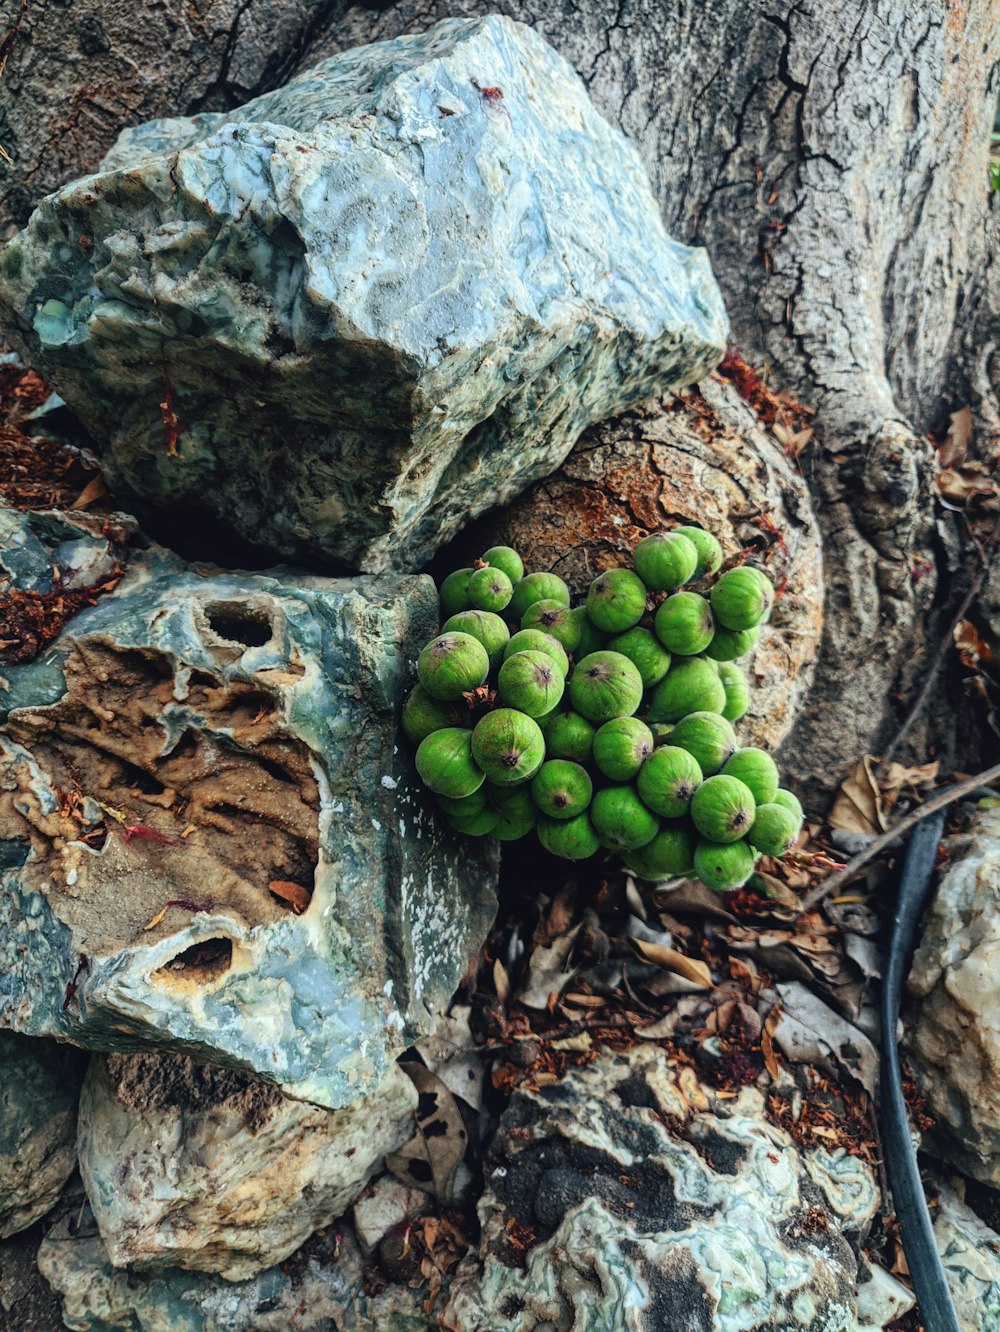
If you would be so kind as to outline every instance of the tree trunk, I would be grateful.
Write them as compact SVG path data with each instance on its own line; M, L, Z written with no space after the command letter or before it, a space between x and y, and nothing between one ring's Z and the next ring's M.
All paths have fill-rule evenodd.
M0 141L16 160L7 189L7 216L81 168L92 167L120 124L149 116L234 104L337 50L428 26L445 16L501 12L536 26L578 69L600 109L636 143L644 157L668 227L679 239L707 246L729 305L736 344L748 361L767 366L773 381L816 409L815 434L800 457L825 541L826 620L813 693L783 758L814 797L828 791L860 753L886 744L904 715L972 574L975 553L964 514L942 507L936 481L939 461L927 434L944 435L950 413L972 406L972 455L994 467L1000 455L1000 265L996 261L997 197L988 193L987 160L996 99L1000 0L783 0L747 6L736 0L588 0L587 5L446 0L352 7L271 0L204 0L200 8L172 0L136 15L131 0L88 0L69 8L41 0L29 9L5 78L21 100L0 119ZM910 744L970 767L980 759L970 703L946 669ZM62 65L69 34L96 49ZM88 36L99 10L106 48Z

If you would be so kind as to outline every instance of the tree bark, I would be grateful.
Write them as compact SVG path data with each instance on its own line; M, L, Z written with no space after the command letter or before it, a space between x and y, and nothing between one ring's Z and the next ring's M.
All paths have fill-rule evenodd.
M679 239L707 246L730 308L736 344L749 361L767 366L773 381L816 408L815 435L800 459L824 537L826 621L811 700L785 750L784 761L814 798L830 790L861 753L885 745L900 721L971 574L973 548L964 515L941 506L935 480L939 462L927 434L943 435L951 411L972 407L974 455L994 468L1000 458L1000 266L996 259L998 197L987 192L989 136L997 100L1000 0L784 0L746 5L737 0L597 0L553 6L545 0L410 0L372 6L257 0L171 1L136 12L132 0L83 0L70 11L52 0L37 0L10 59L5 85L21 97L0 122L0 142L15 158L5 209L19 217L30 199L96 161L120 124L152 115L231 105L342 48L423 28L446 16L500 12L535 26L579 70L599 108L636 143L644 157L668 227ZM914 752L933 744L944 759L971 766L984 757L968 701L946 670L924 720L908 736ZM66 46L98 12L109 49L66 61Z

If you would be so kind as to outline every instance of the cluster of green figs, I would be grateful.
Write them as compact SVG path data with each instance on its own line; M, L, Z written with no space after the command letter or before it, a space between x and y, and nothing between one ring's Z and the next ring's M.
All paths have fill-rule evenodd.
M715 536L701 528L686 526L648 536L635 546L632 568L612 568L591 581L584 604L572 607L569 586L554 572L527 573L516 551L500 545L446 578L439 589L443 629L419 654L418 682L403 707L403 729L416 749L416 768L453 828L465 834L511 841L535 833L545 850L578 861L609 848L638 876L651 880L691 875L718 892L745 884L760 854L782 856L796 843L803 809L792 792L781 789L774 759L758 747L739 747L733 727L750 705L748 681L736 661L753 647L773 604L774 586L763 572L744 563L719 574L724 554Z

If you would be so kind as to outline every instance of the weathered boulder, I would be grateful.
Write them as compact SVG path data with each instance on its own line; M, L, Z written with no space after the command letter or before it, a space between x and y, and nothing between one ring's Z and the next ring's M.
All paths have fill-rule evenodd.
M51 1208L76 1164L75 1146L77 1102L86 1064L84 1055L68 1046L28 1038L0 1031L0 1239L26 1228Z
M940 1186L934 1216L934 1235L961 1328L966 1332L996 1332L1000 1327L1000 1236L991 1228L947 1186Z
M442 1323L461 1331L604 1328L655 1329L683 1327L690 1332L745 1332L776 1327L824 1332L855 1332L856 1247L864 1237L879 1203L878 1189L870 1167L841 1150L799 1149L785 1131L767 1122L763 1094L747 1087L731 1100L700 1086L689 1070L678 1073L658 1047L640 1047L623 1056L607 1054L549 1087L514 1094L486 1161L487 1191L479 1205L483 1231L480 1259L466 1260L452 1286Z
M743 661L752 683L750 711L739 724L741 743L774 747L788 735L809 693L822 630L823 582L821 540L804 479L777 442L728 382L711 376L694 393L663 397L587 430L557 473L538 483L506 508L482 520L457 546L470 558L496 543L510 543L520 552L530 569L553 569L581 592L604 569L630 562L634 544L651 532L682 523L696 523L714 532L728 557L749 546L782 590L758 644ZM783 768L794 773L796 755L783 755Z
M1000 809L980 813L967 835L950 839L947 844L953 859L941 877L925 917L908 984L914 1000L907 1038L908 1059L936 1123L934 1145L969 1175L1000 1188Z
M0 1025L110 1051L154 1046L268 1077L292 1096L337 1109L375 1090L402 1049L430 1028L434 1012L450 995L493 920L496 849L459 843L431 812L407 754L396 743L399 705L417 650L438 625L436 591L427 577L332 580L286 571L249 575L189 567L161 550L132 545L114 551L119 583L71 618L59 637L34 661L4 667L0 702ZM65 606L72 599L58 587L22 607L15 589L68 545L109 544L81 521L50 513L17 519L25 538L0 553L16 588L0 594L11 611Z
M638 154L593 108L582 81L533 29L498 16L444 21L426 32L347 51L234 111L153 122L125 131L100 172L49 196L0 257L0 308L107 453L114 486L157 507L199 514L285 556L323 556L366 571L414 567L477 512L508 498L559 464L584 426L654 391L697 380L720 359L729 325L705 253L673 243L664 229Z
M93 1057L80 1104L78 1149L81 1174L110 1261L117 1267L177 1267L219 1273L228 1280L245 1280L287 1258L316 1230L338 1217L361 1191L387 1152L395 1151L413 1132L417 1097L412 1081L394 1064L379 1088L338 1111L326 1110L284 1097L275 1086L232 1071L194 1064L185 1057L146 1053Z

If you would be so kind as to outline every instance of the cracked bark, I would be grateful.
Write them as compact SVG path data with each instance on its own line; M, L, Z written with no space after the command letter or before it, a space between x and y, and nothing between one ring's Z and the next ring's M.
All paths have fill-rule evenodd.
M230 105L339 49L425 27L445 16L500 12L534 25L581 72L599 108L639 146L669 228L678 238L707 245L731 310L736 346L817 410L816 434L802 461L825 541L826 627L810 704L784 753L784 762L814 798L834 786L847 765L891 736L962 591L971 558L962 519L935 503L929 431L941 432L951 411L972 404L977 456L994 465L1000 453L1000 265L996 260L998 202L985 188L989 134L997 99L1000 0L779 0L747 6L732 0L591 0L554 6L542 0L413 0L361 6L270 0L170 0L141 14L123 0L80 0L71 11L52 0L36 0L30 11L30 35L12 53L4 88L20 97L0 115L0 141L16 159L6 187L5 218L20 216L33 197L95 162L120 125L151 115ZM944 672L925 724L909 737L916 752L932 741L945 759L972 767L988 748L954 679ZM89 17L99 18L110 49L76 56ZM915 580L917 557L930 562L931 575Z

